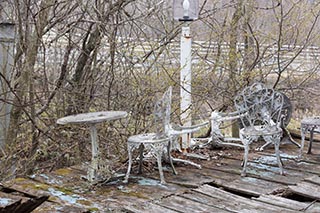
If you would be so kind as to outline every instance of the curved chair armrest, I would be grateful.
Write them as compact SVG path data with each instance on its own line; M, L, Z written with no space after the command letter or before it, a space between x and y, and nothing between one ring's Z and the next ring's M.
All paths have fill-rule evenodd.
M285 128L284 123L284 119L287 117L283 114L281 114L280 118L280 122L279 122L275 125L279 128L283 128L281 127Z
M213 120L219 122L234 120L242 117L247 116L248 113L246 111L238 112L238 111L227 113L223 113L214 111L213 113L212 111L211 117L208 119Z
M174 126L171 124L169 125L168 132L169 135L176 135L187 134L195 132L200 130L201 128L202 127L209 124L209 121L207 121L200 124L190 126L186 126L174 125Z
M198 124L190 126L173 125L171 125L172 129L179 131L179 130L183 131L181 130L188 130L197 129L201 127L205 126L209 124L209 121L205 121L205 122Z
M237 111L233 111L235 112L224 113L226 112L218 112L222 117L235 116L241 114Z

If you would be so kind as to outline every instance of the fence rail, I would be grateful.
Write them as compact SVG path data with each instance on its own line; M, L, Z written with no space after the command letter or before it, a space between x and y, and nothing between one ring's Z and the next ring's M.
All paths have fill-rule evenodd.
M143 68L153 63L157 57L158 63L167 64L176 66L180 64L180 41L172 41L164 46L164 41L154 40L139 40L118 38L117 43L118 46L117 59L123 63L134 65L135 68ZM261 45L259 48L260 57L259 66L275 66L278 62L282 67L287 67L287 63L290 63L289 69L295 69L298 71L302 71L312 69L318 66L320 61L320 47L314 46L305 47L301 46L296 46L284 45L279 48L275 45ZM218 55L218 50L222 60L228 60L228 55L230 48L228 43L221 43L206 41L194 41L192 45L192 61L193 65L201 64L201 66L209 67L213 65ZM53 43L52 44L53 36L46 38L47 43L51 44L47 49L40 51L38 63L42 62L40 58L46 56L46 63L61 63L63 59L63 54L67 41L61 38ZM245 61L246 47L244 43L237 43L237 59L239 64L241 64ZM108 55L110 44L104 39L100 51L99 59L108 61ZM158 57L157 55L162 47L166 49ZM257 50L253 48L254 54L257 54Z

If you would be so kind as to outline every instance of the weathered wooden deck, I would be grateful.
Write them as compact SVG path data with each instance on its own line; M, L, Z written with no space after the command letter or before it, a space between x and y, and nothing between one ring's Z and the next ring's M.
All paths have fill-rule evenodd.
M313 154L305 154L301 162L295 159L299 151L294 145L287 143L281 145L281 153L286 175L282 176L278 174L279 170L271 147L263 152L257 152L251 150L247 177L240 177L242 150L228 149L210 151L210 160L194 160L202 165L202 170L188 165L177 164L176 168L179 174L174 176L169 167L165 172L165 177L168 184L164 185L159 184L157 170L147 172L142 176L132 174L128 184L122 184L122 178L113 182L92 186L80 178L87 173L78 167L62 169L46 174L41 174L26 178L19 178L3 184L12 189L37 196L44 195L50 195L49 199L32 212L111 212L153 212L239 212L320 212L320 143L314 142ZM8 193L1 192L0 197L4 198ZM7 204L15 200L7 199ZM15 196L23 196L16 192ZM5 205L2 200L0 207Z

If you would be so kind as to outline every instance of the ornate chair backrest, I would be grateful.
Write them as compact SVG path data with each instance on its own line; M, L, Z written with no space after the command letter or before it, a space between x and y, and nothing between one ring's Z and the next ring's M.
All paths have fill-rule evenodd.
M154 110L154 122L156 130L156 134L158 138L165 137L167 136L168 132L168 128L170 123L171 105L172 92L172 88L171 85L163 95L161 99L156 102Z
M283 105L283 98L282 94L266 87L260 83L255 83L250 86L245 88L235 99L235 106L238 112L246 112L245 116L241 117L242 125L246 128L251 128L257 130L263 130L268 128L272 128L277 126L280 127L281 123L281 113Z

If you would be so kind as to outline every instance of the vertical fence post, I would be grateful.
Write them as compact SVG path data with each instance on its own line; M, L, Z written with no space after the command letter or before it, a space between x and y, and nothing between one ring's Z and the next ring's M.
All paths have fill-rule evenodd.
M15 28L13 23L0 23L0 74L1 72L0 79L0 147L2 147L5 143L10 120L10 113L12 105L11 106L12 98L12 94L9 86L11 73L13 68L14 58L13 56L14 52Z

